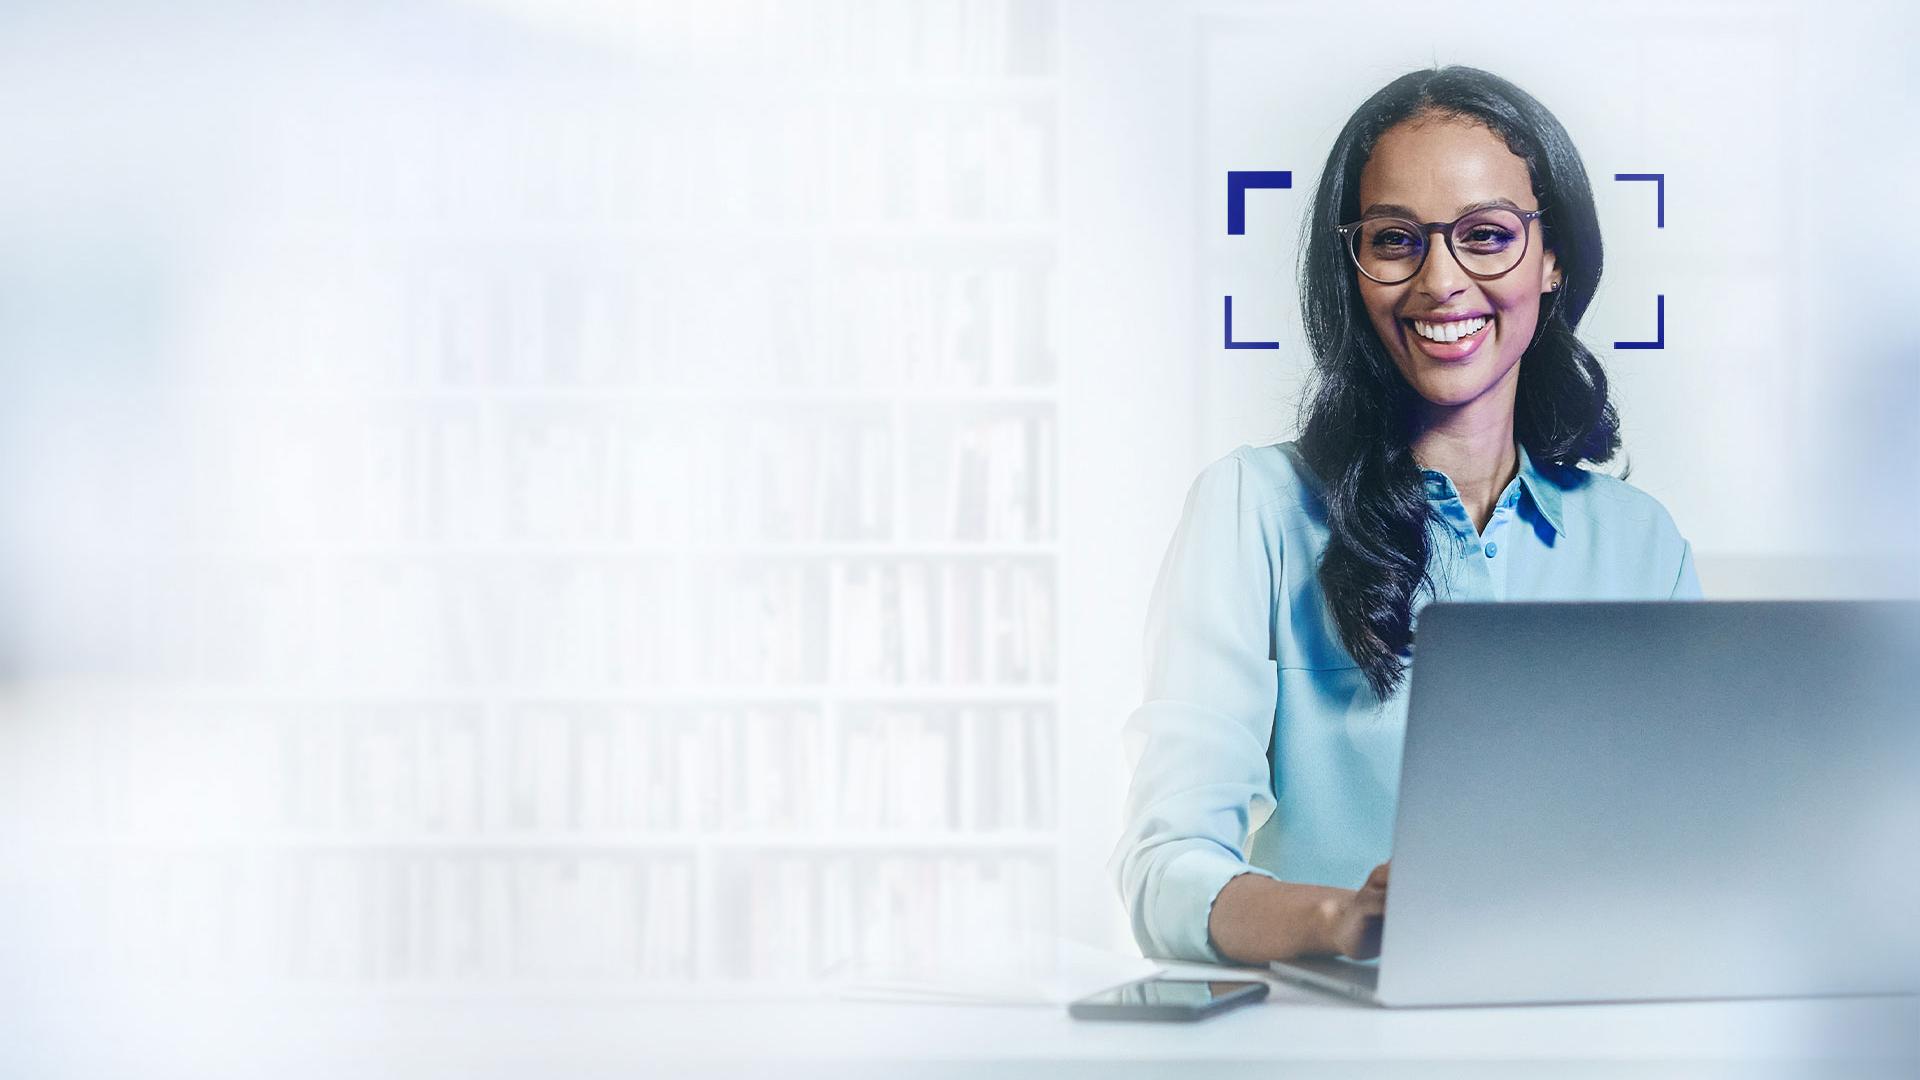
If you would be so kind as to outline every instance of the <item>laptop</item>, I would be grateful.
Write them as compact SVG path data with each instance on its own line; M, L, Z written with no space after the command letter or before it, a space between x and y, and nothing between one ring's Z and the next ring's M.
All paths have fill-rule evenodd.
M1272 964L1276 976L1391 1007L1793 996L1920 992L1920 713L1920 602L1906 601L1434 602L1419 617L1380 957L1373 963L1318 957Z

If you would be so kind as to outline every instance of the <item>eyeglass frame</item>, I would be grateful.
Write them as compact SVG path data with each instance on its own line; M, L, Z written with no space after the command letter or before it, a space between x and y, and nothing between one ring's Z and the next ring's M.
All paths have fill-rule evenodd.
M1448 251L1464 272L1478 280L1495 280L1513 271L1523 262L1530 241L1531 223L1550 207L1543 206L1531 211L1523 211L1510 207L1497 205L1479 207L1449 222L1418 223L1411 219L1389 214L1377 215L1334 227L1342 238L1342 245L1353 265L1370 280L1382 285L1397 285L1417 277L1433 249L1426 239L1434 229L1442 229ZM1481 275L1467 269L1454 247L1453 230L1460 222L1490 210L1503 210L1522 217L1523 248L1513 265L1497 274ZM1419 262L1406 277L1389 282L1373 277L1360 263L1359 256L1353 251L1351 231L1369 222L1382 219L1400 221L1416 225L1424 248Z

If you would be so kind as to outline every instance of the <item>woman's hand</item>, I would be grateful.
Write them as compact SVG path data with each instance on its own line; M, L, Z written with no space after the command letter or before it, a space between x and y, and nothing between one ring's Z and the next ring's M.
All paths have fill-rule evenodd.
M1371 959L1379 956L1384 917L1384 907L1391 860L1375 867L1362 886L1336 903L1332 916L1332 943L1341 954L1360 960Z
M1209 913L1208 932L1215 949L1228 961L1252 965L1310 955L1347 955L1361 960L1378 956L1389 864L1380 864L1357 891L1328 886L1283 881L1248 871L1231 878L1218 894Z

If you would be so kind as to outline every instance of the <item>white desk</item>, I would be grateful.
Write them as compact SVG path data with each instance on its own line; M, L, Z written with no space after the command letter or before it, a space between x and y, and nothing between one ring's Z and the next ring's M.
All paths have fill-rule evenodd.
M244 1004L184 999L86 1007L75 1001L0 1012L0 1074L9 1076L258 1077L559 1078L582 1077L1050 1077L1402 1077L1775 1076L1920 1077L1920 998L1870 998L1475 1009L1383 1010L1277 984L1269 1001L1191 1025L1074 1022L1061 1008L776 1000L670 1000L578 995L369 995ZM1168 970L1185 975L1244 976L1245 970L1180 966Z

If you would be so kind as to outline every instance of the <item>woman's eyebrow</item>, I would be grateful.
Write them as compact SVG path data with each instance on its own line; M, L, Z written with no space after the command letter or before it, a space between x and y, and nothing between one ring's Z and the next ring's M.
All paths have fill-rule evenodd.
M1376 203L1371 205L1362 213L1361 217L1390 216L1418 220L1418 215L1410 208L1400 204ZM1468 204L1458 209L1456 216L1462 216L1478 210L1497 206L1517 210L1525 210L1507 197L1497 197Z

